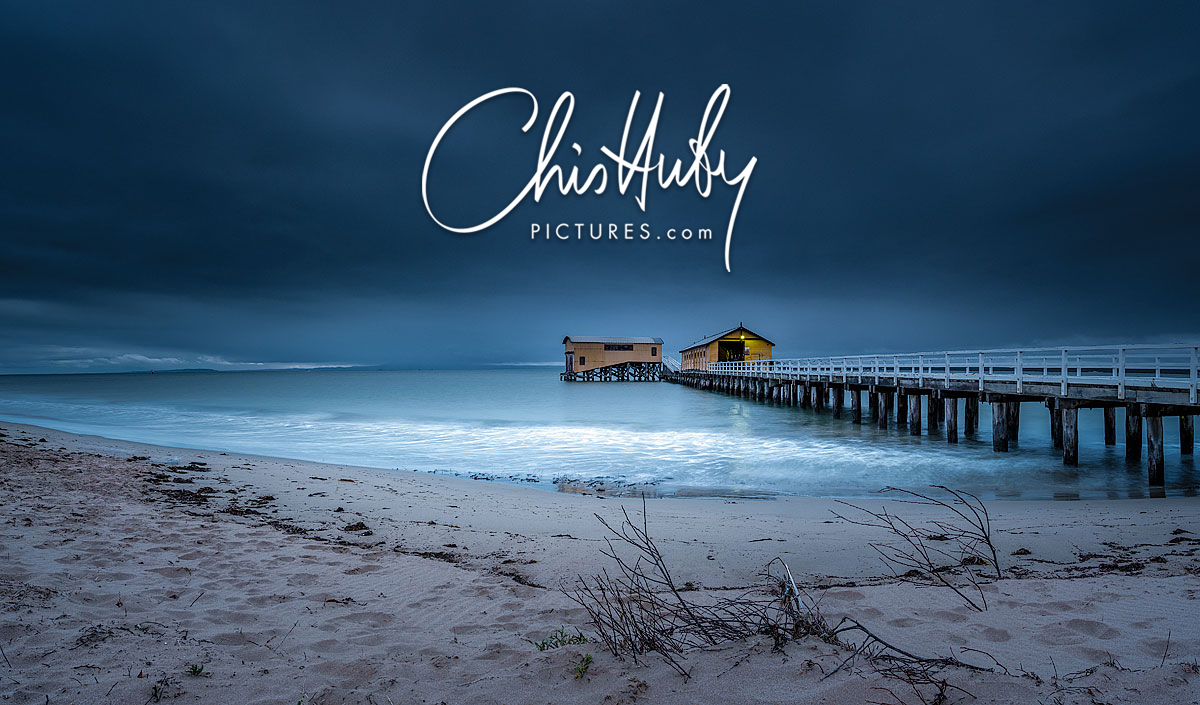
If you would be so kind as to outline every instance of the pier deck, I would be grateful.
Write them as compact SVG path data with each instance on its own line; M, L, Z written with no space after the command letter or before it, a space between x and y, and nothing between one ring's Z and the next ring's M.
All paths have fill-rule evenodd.
M1200 413L1197 395L1199 345L1177 344L950 351L710 363L705 370L688 370L669 375L669 381L822 411L828 406L836 417L842 414L847 393L851 396L851 422L862 423L862 392L867 392L870 415L881 428L887 428L889 415L894 408L896 423L907 423L911 433L922 433L921 402L924 396L930 430L945 424L947 442L957 442L959 399L964 400L964 433L976 433L979 402L992 403L993 449L1003 453L1017 437L1021 402L1042 402L1048 408L1054 445L1063 449L1063 463L1071 465L1078 463L1078 408L1105 408L1105 443L1116 444L1115 409L1125 409L1127 459L1140 460L1144 422L1146 427L1148 476L1151 485L1163 485L1162 418L1179 417L1181 454L1194 452L1194 416Z

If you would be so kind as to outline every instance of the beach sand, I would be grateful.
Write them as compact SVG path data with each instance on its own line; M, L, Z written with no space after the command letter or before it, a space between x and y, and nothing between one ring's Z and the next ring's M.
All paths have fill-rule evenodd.
M641 499L547 491L511 484L138 444L0 422L0 702L25 703L316 703L920 703L923 695L857 661L827 678L851 653L810 637L776 649L764 635L687 654L685 679L653 654L640 663L616 658L595 641L540 651L534 645L560 627L590 635L586 613L557 588L613 566L603 554L605 531L594 515L619 523L623 507L641 519ZM772 499L656 499L647 501L648 526L679 582L690 581L706 594L731 595L763 583L762 571L771 558L782 557L827 618L853 617L895 645L921 655L957 657L995 670L946 669L939 675L954 687L948 703L1200 703L1200 498L1064 502L997 501L989 503L1006 578L984 586L988 610L972 611L948 589L920 587L891 578L870 543L889 539L880 530L844 522L830 511L851 511L832 500L784 497ZM853 501L874 508L886 505L911 521L926 521L934 510L878 498ZM574 671L587 653L593 658L581 678Z

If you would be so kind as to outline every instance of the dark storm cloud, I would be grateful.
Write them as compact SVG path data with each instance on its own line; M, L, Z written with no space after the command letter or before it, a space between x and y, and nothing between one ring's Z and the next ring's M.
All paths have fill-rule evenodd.
M794 354L1056 342L1196 337L1200 330L1195 284L1200 218L1200 53L1194 40L1198 6L1066 3L1024 8L980 4L908 5L812 3L730 10L725 6L353 4L7 4L0 27L0 61L5 76L0 114L0 370L120 369L172 366L236 366L241 362L457 364L551 360L565 332L663 335L673 348L742 319ZM682 159L710 94L724 82L733 93L712 148L726 150L732 172L758 157L732 239L733 274L724 273L721 249L734 191L718 182L711 197L651 187L645 214L611 182L604 196L562 197L552 188L482 234L456 235L439 229L424 212L419 177L432 138L458 107L491 90L520 85L539 97L539 120L526 135L529 101L514 97L486 104L450 131L431 172L431 204L448 221L464 226L495 214L530 176L549 109L563 90L576 94L575 113L555 163L587 169L617 147L633 91L643 91L635 139L659 91L666 94L655 150ZM709 243L529 242L532 223L627 223L714 229ZM492 356L471 342L481 336L501 339Z

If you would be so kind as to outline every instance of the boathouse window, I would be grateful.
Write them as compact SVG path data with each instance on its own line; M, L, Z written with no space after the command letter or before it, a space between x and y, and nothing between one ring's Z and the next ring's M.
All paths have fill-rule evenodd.
M586 357L584 356L580 356L579 359L579 363L581 367L585 366L586 364Z
M651 349L651 355L652 357L657 355L657 348L652 346Z
M605 344L604 347L605 351L633 351L633 344Z

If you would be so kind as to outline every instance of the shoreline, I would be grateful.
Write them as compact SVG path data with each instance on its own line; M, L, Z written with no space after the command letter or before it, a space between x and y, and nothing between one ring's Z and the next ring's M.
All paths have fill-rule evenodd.
M584 479L567 476L546 480L530 476L510 475L488 472L424 470L342 463L277 455L272 455L112 438L95 433L67 430L25 421L12 421L0 417L0 424L93 439L95 447L113 450L121 444L152 449L173 450L180 453L215 454L233 454L241 457L352 468L366 471L433 476L532 488L543 492L581 494L597 493L612 497L640 497L644 493L649 498L661 499L772 500L782 498L801 498L819 500L845 500L866 501L877 496L882 485L877 489L857 491L848 487L819 494L803 494L751 487L705 487L654 482L630 482L610 477ZM1103 492L1097 488L1082 491L1048 487L1043 490L1044 496L1013 496L1011 491L994 488L988 491L970 490L982 499L991 502L1076 502L1199 497L1200 485L1168 488L1147 486L1123 492L1110 489ZM926 487L915 485L910 488Z
M0 552L3 601L21 608L0 612L0 642L12 665L0 687L15 702L45 702L45 696L113 703L146 700L155 681L134 676L149 669L187 696L223 702L381 702L406 700L504 702L521 692L531 701L733 702L878 700L879 676L868 672L820 680L839 660L829 645L795 642L781 655L760 643L735 642L689 656L695 674L686 681L652 656L644 666L617 660L597 643L540 652L530 646L561 626L588 631L585 614L556 588L613 566L602 554L605 532L593 514L618 522L623 508L640 518L643 500L600 493L536 492L512 483L142 444L0 421L4 504L16 508ZM948 673L983 702L1040 701L1065 683L1051 676L1114 663L1078 680L1113 695L1113 683L1159 694L1162 702L1192 702L1196 678L1186 665L1200 656L1200 621L1193 618L1200 587L1200 502L1193 498L1094 500L1007 500L989 503L1006 578L987 587L990 609L973 613L942 590L918 588L890 576L870 544L888 537L833 516L851 509L831 498L779 496L767 502L740 498L648 498L648 525L678 579L716 596L759 583L763 566L777 556L787 561L802 588L819 597L828 615L859 618L909 648L940 653L984 649L1010 670L1037 673L1039 680L1017 675ZM853 500L854 505L891 508L913 521L930 519L929 509L881 497ZM574 679L570 664L585 651L595 656L588 678ZM208 676L189 677L184 670L204 659ZM798 675L797 659L820 665Z

